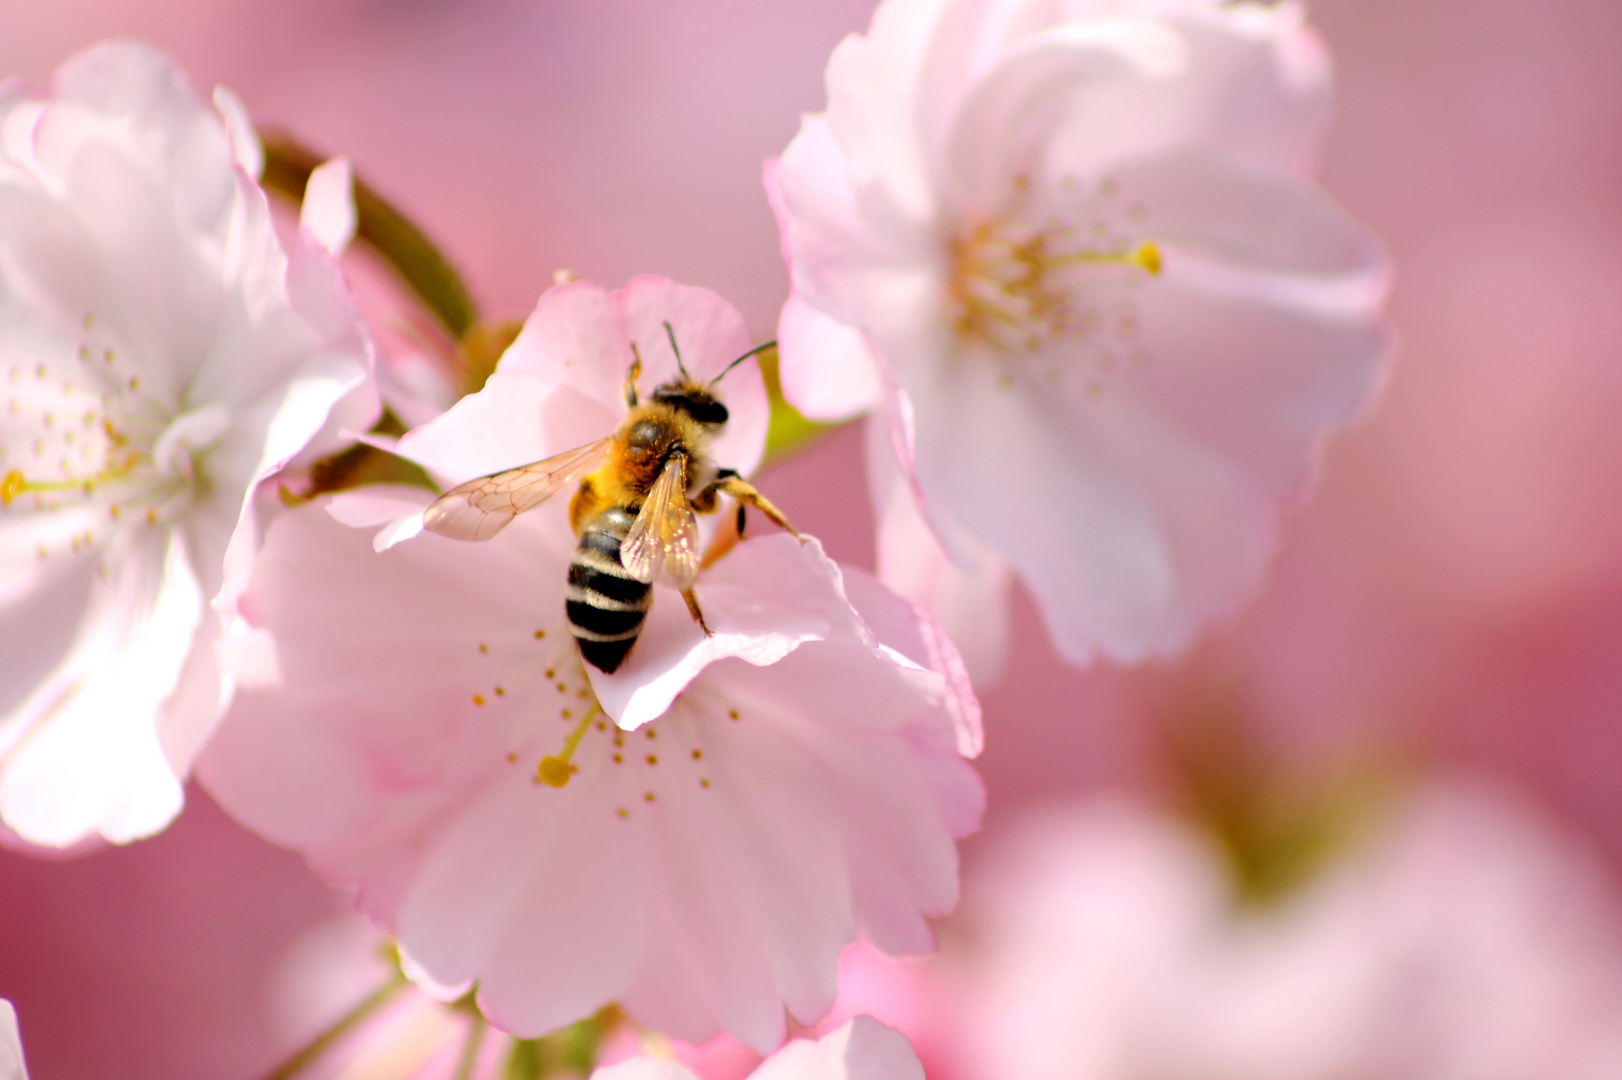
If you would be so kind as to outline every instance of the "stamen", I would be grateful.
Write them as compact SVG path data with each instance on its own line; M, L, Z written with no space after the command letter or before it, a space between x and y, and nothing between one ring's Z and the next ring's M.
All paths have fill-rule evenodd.
M1158 276L1162 267L1162 259L1158 246L1149 240L1128 251L1100 252L1086 250L1048 257L1044 261L1046 266L1057 266L1075 264L1114 264L1135 266L1146 271L1152 276Z
M560 755L544 757L538 765L536 780L558 789L566 786L574 770L569 761L601 707L594 702L566 740Z

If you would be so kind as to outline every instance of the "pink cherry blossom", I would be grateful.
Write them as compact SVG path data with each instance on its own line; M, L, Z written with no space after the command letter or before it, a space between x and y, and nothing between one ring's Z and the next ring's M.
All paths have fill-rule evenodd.
M827 65L828 110L804 118L799 134L766 174L795 288L779 324L785 393L810 416L833 419L874 411L890 429L869 454L882 524L881 569L886 579L939 614L981 674L1000 666L1007 584L1016 574L1034 594L1059 651L1077 663L1099 651L1125 662L1177 652L1257 587L1275 538L1277 507L1304 490L1323 434L1363 409L1378 384L1390 340L1378 314L1386 287L1385 258L1372 238L1303 178L1328 109L1329 63L1297 4L1224 4L1211 0L1080 0L1057 4L976 0L886 0L866 35L846 38Z
M303 850L324 877L359 886L359 904L398 939L420 973L447 988L477 983L481 1008L504 1030L536 1036L617 1001L640 1023L697 1043L723 1029L764 1053L784 1037L784 1011L812 1023L832 1005L838 952L861 931L891 953L924 953L934 944L926 919L956 902L956 838L977 827L982 789L963 757L979 752L979 711L953 647L924 615L868 577L835 566L816 543L778 534L748 540L704 574L697 587L713 637L700 633L674 588L658 583L648 623L629 660L612 676L583 666L562 614L566 569L575 542L558 497L479 545L414 532L426 492L372 488L289 513L273 526L242 608L260 634L256 688L243 690L199 773L225 807L272 840ZM709 379L749 347L741 318L713 293L642 277L615 294L582 282L551 289L486 387L399 444L451 483L538 458L612 430L633 342L639 342L647 381L676 373L662 323L669 320L692 376ZM743 366L722 384L732 419L714 447L718 463L747 470L760 456L767 407L757 372ZM359 528L401 518L378 542Z
M750 1076L750 1080L923 1080L924 1069L903 1034L868 1016L858 1016L819 1040L795 1040L770 1056ZM698 1080L694 1073L676 1062L638 1058L594 1071L592 1080Z
M756 666L745 651L702 668L657 718L631 733L603 716L561 615L565 569L573 539L555 514L532 513L480 547L426 535L378 555L363 532L335 523L320 505L289 513L272 527L244 607L273 640L280 687L242 691L199 768L205 784L233 814L274 841L303 850L323 877L359 886L359 904L395 934L420 968L445 986L478 981L481 1006L498 1026L536 1036L618 1000L639 1022L699 1042L721 1027L764 1052L783 1037L783 1007L810 1023L832 1004L837 953L861 929L890 952L926 952L933 944L924 916L946 912L956 900L956 837L976 827L981 788L960 756L947 681L868 629L904 622L908 607L875 583L842 574L816 546L778 535L745 542L698 584L717 638L774 637L797 643L771 666ZM660 587L647 634L671 638L688 616L675 591ZM551 757L577 770L562 788L544 784L537 768Z
M0 819L32 844L63 846L97 835L120 843L161 829L181 807L183 780L232 689L215 658L222 621L245 577L259 536L252 496L257 484L301 451L368 371L367 347L330 253L307 234L290 262L273 229L266 198L255 182L261 151L239 103L223 89L205 106L168 59L141 45L114 43L88 49L59 68L51 97L35 101L13 86L0 96L0 557L0 623L9 654L0 681ZM307 208L318 218L327 199Z
M1345 1077L1401 1076L1406 1080L1601 1080L1622 1070L1622 904L1600 864L1518 801L1485 784L1434 780L1363 844L1293 893L1266 905L1239 903L1223 855L1205 835L1137 803L1105 799L1029 821L984 868L985 955L970 971L962 1015L975 1076L1063 1080L1338 1080Z

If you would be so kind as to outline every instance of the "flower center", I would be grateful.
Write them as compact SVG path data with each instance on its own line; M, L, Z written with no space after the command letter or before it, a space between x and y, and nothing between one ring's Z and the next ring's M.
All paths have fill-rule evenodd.
M1072 177L1060 183L1058 192L1034 193L1028 180L1017 177L1007 213L977 223L952 241L950 291L955 310L954 325L961 337L988 345L1005 368L998 381L1005 387L1033 374L1056 384L1082 361L1089 396L1102 393L1102 378L1117 367L1124 352L1141 365L1148 359L1137 345L1137 309L1130 293L1161 272L1162 256L1158 244L1138 234L1148 211L1139 204L1121 205L1118 185L1107 179L1090 192Z
M1160 249L1150 240L1128 249L1106 250L1075 242L1068 226L1043 231L1017 221L995 221L979 224L967 237L954 243L953 291L959 305L957 327L963 335L980 337L1003 348L1035 351L1049 340L1071 332L1077 311L1074 276L1066 273L1071 267L1116 266L1135 268L1154 277L1161 269Z
M177 414L143 389L140 377L129 372L118 351L95 332L93 316L87 316L75 361L10 365L4 377L5 409L0 419L0 509L56 514L69 513L82 522L84 511L93 511L90 528L71 537L71 548L79 551L98 542L96 520L141 519L153 524L172 518L208 487L200 456L229 429L231 418L226 408L216 405ZM52 554L42 543L40 556Z
M611 790L614 816L623 821L660 808L667 799L708 798L715 780L709 747L723 741L722 731L745 721L748 708L698 681L684 690L664 716L634 731L623 731L604 713L565 625L540 628L518 639L494 638L476 644L480 667L489 663L489 681L469 688L467 700L482 727L493 721L510 725L504 767L522 769L546 807L558 807L550 792L564 789L578 797L582 787Z

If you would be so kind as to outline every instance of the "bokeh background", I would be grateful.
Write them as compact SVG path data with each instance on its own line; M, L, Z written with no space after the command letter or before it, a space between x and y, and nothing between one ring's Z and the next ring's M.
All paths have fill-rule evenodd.
M1371 770L1391 785L1464 774L1512 797L1611 891L1622 863L1622 133L1622 5L1605 0L1315 0L1310 11L1338 58L1339 116L1323 154L1323 182L1388 243L1398 272L1391 310L1402 348L1382 400L1366 420L1332 442L1313 498L1289 518L1269 589L1182 663L1134 671L1065 669L1045 644L1029 603L1020 601L1015 659L1003 684L985 693L989 808L984 832L964 845L970 914L942 927L949 948L974 939L974 901L1029 811L1123 789L1232 827L1243 792L1289 788L1285 813L1307 813ZM56 62L104 36L138 36L173 54L200 88L228 84L257 118L353 159L360 173L414 215L459 262L488 313L523 316L560 267L612 286L645 271L715 288L739 305L760 338L771 336L787 284L759 170L823 100L821 69L835 42L870 19L871 0L682 0L223 0L2 0L0 68L42 91ZM0 852L0 994L16 1003L35 1080L105 1077L251 1080L299 1039L302 1020L286 1016L286 957L303 935L342 907L296 860L235 827L196 789L181 821L152 841L59 862ZM858 432L846 429L771 471L761 485L840 559L873 563ZM933 1076L966 1072L945 1049L927 1053Z

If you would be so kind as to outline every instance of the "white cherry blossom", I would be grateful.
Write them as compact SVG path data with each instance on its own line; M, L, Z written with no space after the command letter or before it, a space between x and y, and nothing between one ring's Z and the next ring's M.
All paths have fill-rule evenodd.
M1017 575L1036 598L1057 648L1078 663L1099 651L1124 662L1177 652L1256 588L1275 540L1277 509L1305 488L1322 436L1363 409L1378 384L1390 338L1379 317L1387 270L1378 244L1304 177L1328 111L1328 59L1297 5L1183 0L885 0L866 35L846 38L828 63L828 110L804 118L799 134L766 174L795 288L780 321L783 384L791 401L817 419L876 412L889 431L871 453L884 578L939 614L981 675L995 673L1003 647L1007 584Z
M238 819L275 841L301 850L324 877L358 887L358 904L398 939L419 974L445 988L477 984L480 1006L496 1025L521 1036L541 1035L617 1000L638 1023L696 1043L722 1029L765 1053L784 1038L784 1011L809 1024L833 1005L838 953L860 932L891 953L925 953L934 943L926 917L946 912L957 898L956 838L977 827L983 793L964 756L979 752L979 712L951 646L922 613L868 577L832 564L817 545L776 532L747 540L705 572L695 586L714 636L699 632L674 588L658 583L649 620L628 661L611 677L583 666L564 617L565 576L574 545L563 497L519 517L490 540L474 544L392 527L388 549L375 552L371 527L421 511L427 492L366 488L288 513L273 525L242 606L264 643L253 688L244 688L198 768L205 786ZM617 421L620 385L638 340L651 383L674 371L661 323L670 321L694 377L712 377L749 346L740 316L712 293L643 277L615 294L581 282L550 291L488 385L400 444L452 484L600 436ZM759 458L768 405L750 364L722 383L731 417L716 458L745 469Z
M166 58L142 45L117 43L93 47L59 68L50 97L36 101L13 87L0 102L0 624L8 655L0 681L0 819L31 843L60 846L98 835L120 843L161 829L178 810L190 762L212 729L231 688L215 656L223 622L210 603L228 614L258 541L252 498L256 484L306 447L340 398L363 382L368 349L331 255L306 235L290 263L273 230L266 198L255 181L260 149L239 105L222 89L210 109ZM331 212L316 199L306 210L317 217Z
M0 1080L29 1080L24 1058L15 1010L9 1001L0 999Z

